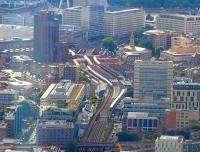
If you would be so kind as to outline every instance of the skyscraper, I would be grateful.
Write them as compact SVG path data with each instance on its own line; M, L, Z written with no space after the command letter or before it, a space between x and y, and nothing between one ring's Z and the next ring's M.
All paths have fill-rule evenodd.
M40 12L34 16L34 57L37 62L45 63L54 62L57 60L57 51L56 46L59 40L59 23L57 19L56 19L53 11L42 11Z
M171 98L172 83L173 77L173 62L169 61L147 61L137 60L135 61L134 70L134 98L141 99L150 98L154 100L158 100L162 98Z

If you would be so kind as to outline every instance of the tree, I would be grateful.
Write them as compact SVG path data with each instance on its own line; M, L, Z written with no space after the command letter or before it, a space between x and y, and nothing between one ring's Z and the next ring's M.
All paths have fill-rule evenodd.
M83 82L90 83L91 82L89 78L87 77L85 73L83 74L81 74L79 78L79 82Z
M152 17L151 14L149 14L146 16L146 20L153 21L154 19L153 15Z
M139 141L141 139L139 135L134 133L122 132L118 132L120 133L117 133L118 140L121 141Z
M133 97L133 87L129 86L128 88L127 86L127 91L125 95L127 97Z
M117 44L117 43L113 38L109 37L107 38L106 38L102 40L104 48L109 49L107 50L113 53L116 54Z
M160 57L160 53L164 50L162 46L157 46L155 49L155 56L159 58Z

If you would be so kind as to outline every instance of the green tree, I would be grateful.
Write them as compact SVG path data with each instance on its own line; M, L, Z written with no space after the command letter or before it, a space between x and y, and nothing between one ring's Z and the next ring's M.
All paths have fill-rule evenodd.
M146 20L153 21L154 19L153 15L152 17L151 14L149 14L146 16Z
M125 95L127 97L133 97L133 87L129 86L128 88L127 86L127 91Z
M109 51L115 54L116 52L117 46L117 42L113 39L114 38L108 37L102 40L104 48L108 49Z
M83 82L90 83L91 82L89 78L87 77L85 73L83 74L81 74L79 78L79 82Z
M164 50L162 46L157 46L155 49L155 55L156 57L160 57L161 52Z
M121 132L117 133L118 140L121 141L139 141L141 138L138 134L125 132Z

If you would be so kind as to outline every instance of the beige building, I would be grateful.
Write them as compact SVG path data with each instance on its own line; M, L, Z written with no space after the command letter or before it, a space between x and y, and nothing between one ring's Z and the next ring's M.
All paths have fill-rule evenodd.
M175 31L181 34L183 33L187 34L188 33L199 33L200 31L200 16L187 15L175 14L161 14L157 17L156 21L156 25L157 29L164 30L168 30Z
M177 83L173 85L173 95L172 99L171 108L176 110L176 128L179 129L189 128L194 126L198 123L199 119L200 100L200 86L199 84L191 83Z
M82 25L83 19L83 15L82 17L83 12L86 13L86 10L83 10L82 7L78 6L77 7L73 7L65 9L63 12L63 24L68 25L72 25L81 27Z
M125 35L129 35L132 32L138 31L139 30L145 26L145 14L144 10L140 9L125 9L127 10L113 11L109 11L105 12L104 21L104 35L106 36L117 37Z
M184 138L180 136L166 136L162 135L162 136L157 138L155 142L155 152L183 152L183 150Z
M143 35L150 41L151 41L152 44L154 49L159 46L160 46L164 49L168 49L171 48L171 38L174 34L175 36L175 32L164 30L150 30L143 33Z
M169 61L178 62L196 63L198 64L199 62L200 46L184 46L186 47L180 46L176 46L178 47L174 47L168 50L162 52L160 56L160 59Z
M179 37L172 37L171 40L171 48L183 46L182 47L192 46L193 44L192 40L186 37L181 36Z
M172 85L173 75L173 62L169 61L148 61L136 60L134 66L134 81L133 85L134 89L134 98L141 99L150 99L157 100L165 98L171 98Z

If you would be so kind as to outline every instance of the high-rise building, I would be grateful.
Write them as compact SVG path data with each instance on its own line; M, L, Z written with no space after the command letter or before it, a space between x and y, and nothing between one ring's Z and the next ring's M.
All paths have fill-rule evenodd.
M91 6L79 7L75 7L69 8L64 10L63 17L63 24L78 26L82 27L84 30L88 32L88 36L89 38L105 36L118 37L126 36L138 30L139 30L145 26L145 14L144 10L140 9L129 9L118 11L105 11L104 7L99 5L93 5Z
M187 34L188 33L199 33L200 31L200 17L198 16L189 15L175 14L160 14L157 18L156 23L157 21L156 25L157 29L166 30L176 31L177 32L181 34L183 33Z
M197 125L197 124L199 120L200 99L200 85L195 83L177 83L173 85L173 96L171 105L172 109L175 109L176 111L176 128L181 129L188 128Z
M108 4L107 0L73 0L73 6L84 6L97 5L104 6L106 8Z
M71 65L68 63L67 62L64 68L64 74L63 79L68 80L70 80L76 82L79 80L79 67L75 65Z
M106 11L104 17L104 34L105 36L118 37L129 35L132 33L130 32L135 32L145 27L145 14L144 10L140 9L124 9L126 10L114 11Z
M57 51L56 46L59 40L59 23L57 19L55 19L55 16L53 11L42 11L40 12L34 16L34 57L36 61L43 63L55 62L57 59Z
M5 121L7 124L7 137L10 138L17 138L19 137L22 130L22 106L20 105L16 106L10 107L9 106L8 111L5 115Z
M155 142L155 152L183 152L183 148L184 138L181 136L160 136L162 137L158 137Z
M103 36L103 29L104 11L104 7L102 6L96 5L92 6L78 7L74 7L65 9L63 15L63 24L77 26L81 27L84 30L88 33L88 36L86 37L91 38Z
M89 29L88 36L89 40L91 38L95 38L102 37L104 33L103 34L104 13L104 7L102 6L93 5L95 6L90 6L89 19Z
M134 70L134 98L139 99L148 99L159 100L163 98L171 98L172 85L173 75L173 62L167 61L147 61L137 60L135 61Z

